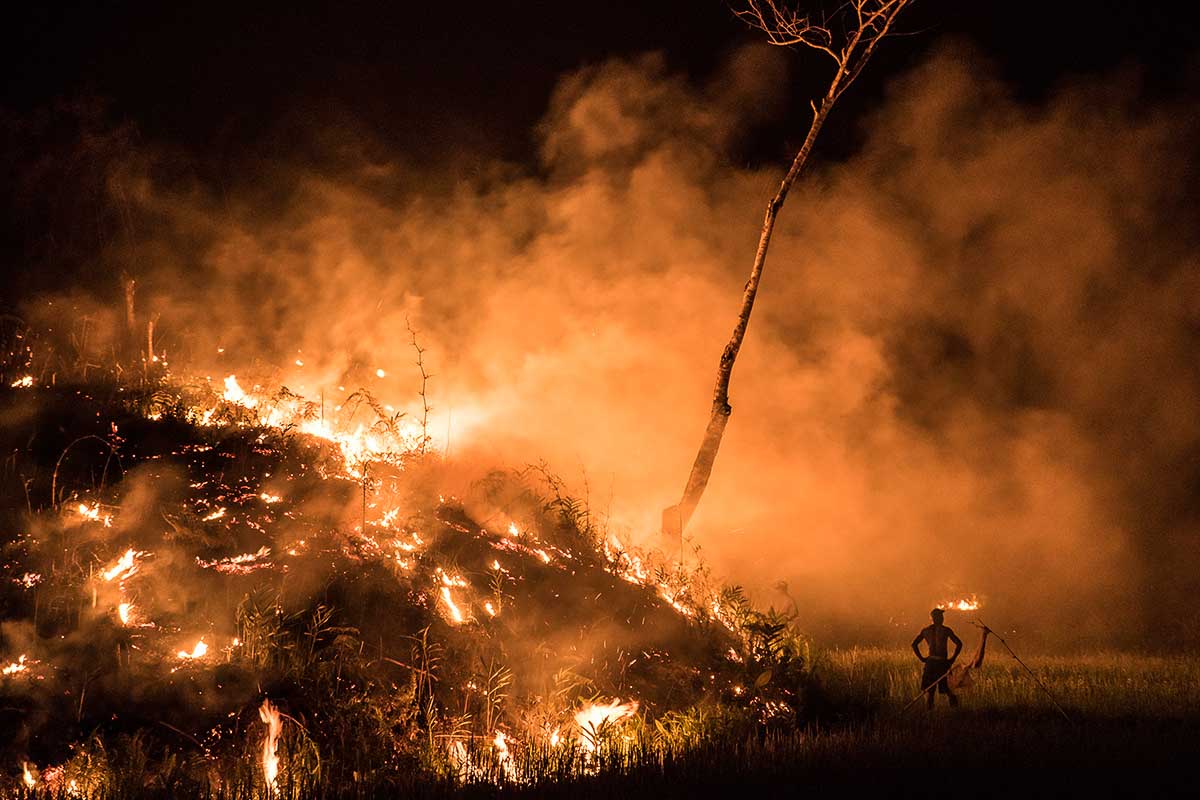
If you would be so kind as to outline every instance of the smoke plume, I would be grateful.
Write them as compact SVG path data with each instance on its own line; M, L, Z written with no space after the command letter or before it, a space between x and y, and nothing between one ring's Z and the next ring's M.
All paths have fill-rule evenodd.
M1195 592L1200 385L1195 356L1200 320L1200 279L1187 214L1195 166L1190 127L1167 106L1148 108L1132 79L1066 86L1038 104L1018 102L972 50L952 44L894 82L863 124L864 145L855 155L804 175L781 214L754 318L730 388L734 412L713 478L689 532L718 572L772 603L797 606L800 624L830 642L869 636L906 642L933 603L968 593L981 596L987 621L1065 642L1128 642L1148 612L1188 613ZM679 543L656 541L660 508L677 501L708 413L717 359L731 329L765 205L782 172L778 163L748 168L733 161L743 135L782 108L786 74L774 54L752 48L702 87L672 74L657 56L592 66L562 79L538 131L540 164L479 163L467 175L409 162L373 135L345 124L312 137L328 157L319 164L280 160L215 183L189 173L185 158L143 142L106 162L105 196L123 225L97 256L98 286L115 286L118 268L137 276L139 314L158 316L156 344L175 368L218 380L228 374L333 398L363 385L396 408L421 415L410 324L427 353L431 435L451 459L478 465L548 462L619 534L672 551ZM29 313L63 326L63 307L82 307L88 286Z

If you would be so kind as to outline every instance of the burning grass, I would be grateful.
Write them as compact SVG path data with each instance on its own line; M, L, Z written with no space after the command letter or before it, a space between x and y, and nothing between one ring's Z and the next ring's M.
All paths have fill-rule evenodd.
M909 651L853 650L812 656L787 616L754 610L738 590L720 586L702 566L686 570L621 542L545 468L489 474L469 481L435 456L425 432L360 390L328 404L238 380L179 382L161 374L124 383L112 375L67 384L48 367L24 362L0 383L0 434L8 457L0 482L0 747L2 796L238 798L515 795L580 797L625 794L692 797L721 790L766 791L874 768L928 770L959 766L1112 764L1161 767L1181 757L1200 733L1200 670L1192 660L1107 656L1029 659L1071 716L1064 721L1017 665L994 653L957 714L905 710L919 673ZM949 613L970 614L978 597L945 599Z
M176 383L164 378L138 387L106 382L8 387L0 401L8 463L4 484L0 660L13 663L0 679L5 764L29 766L11 784L75 796L194 795L281 797L471 785L534 785L632 768L724 730L794 730L808 718L813 697L807 646L782 615L754 610L738 590L717 585L702 566L688 571L620 543L546 469L493 473L465 483L427 447L427 437L362 391L327 409L289 392L246 388L231 376L217 385Z

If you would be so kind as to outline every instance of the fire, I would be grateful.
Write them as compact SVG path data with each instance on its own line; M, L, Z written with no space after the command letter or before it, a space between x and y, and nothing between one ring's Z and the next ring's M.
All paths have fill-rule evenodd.
M203 516L203 521L214 521L223 518L226 514L226 508L221 507L204 517Z
M491 616L493 617L497 616L497 612L494 605L491 601L484 601L484 607L485 611Z
M277 779L279 768L279 761L277 753L278 740L282 726L282 719L277 707L269 699L265 699L259 709L260 720L267 725L267 732L263 744L261 760L264 778L270 792L277 791Z
M511 761L511 757L505 733L497 730L493 742L494 751L502 771L511 779L514 775L514 766Z
M18 661L12 663L0 669L0 673L4 676L9 676L28 671L27 656L23 654L19 656Z
M224 380L225 391L222 395L223 399L231 403L241 405L247 408L254 408L259 403L256 399L248 395L240 386L235 375L229 375Z
M129 625L132 618L132 613L133 607L131 603L127 602L123 602L118 605L118 615L122 625Z
M106 527L112 527L112 517L108 515L101 516L101 511L99 503L94 503L90 506L84 503L80 503L77 508L78 514L86 520L100 522Z
M30 769L28 762L22 762L23 774L23 781L26 787L30 789L35 788L37 781L36 777Z
M443 586L440 590L441 599L447 610L452 620L455 624L461 624L466 621L462 611L452 598L450 586Z
M982 606L982 602L973 594L970 596L955 600L946 601L938 604L938 608L961 611L974 611L979 610Z
M272 504L282 501L282 496L273 494L264 491L259 496L262 501L267 504Z
M596 738L598 733L604 726L613 724L636 713L639 705L636 700L621 704L620 698L616 698L609 704L589 703L573 716L580 733L578 740L581 746L589 752L594 752L596 748Z
M34 378L30 375L26 375L11 383L11 388L31 388L34 384Z
M206 561L196 557L196 564L202 568L211 569L226 574L248 574L259 569L268 568L273 566L268 559L271 554L271 549L265 545L253 553L246 553L228 557Z
M515 537L519 537L521 534L520 530L515 522L510 522L507 531L508 535Z
M202 637L195 645L190 653L184 650L177 651L177 657L186 660L193 660L202 658L208 651L208 646L204 641Z
M140 553L130 548L122 556L113 566L103 572L102 576L106 582L111 582L118 578L122 581L127 579L137 572L138 568L137 559Z

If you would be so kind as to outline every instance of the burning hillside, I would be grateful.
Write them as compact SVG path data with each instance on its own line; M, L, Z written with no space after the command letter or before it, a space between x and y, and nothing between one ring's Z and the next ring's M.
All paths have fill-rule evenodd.
M547 769L587 771L624 747L666 746L682 735L702 735L704 718L791 727L805 714L806 661L803 645L780 616L753 611L737 589L720 589L707 574L625 546L544 467L466 479L432 449L426 430L359 390L333 402L254 387L236 377L186 383L158 370L157 377L42 386L33 376L6 378L1 410L6 461L1 646L4 728L15 732L0 749L13 788L23 785L88 796L114 791L135 759L139 785L266 796L369 781L374 787L425 775L446 779L532 781Z

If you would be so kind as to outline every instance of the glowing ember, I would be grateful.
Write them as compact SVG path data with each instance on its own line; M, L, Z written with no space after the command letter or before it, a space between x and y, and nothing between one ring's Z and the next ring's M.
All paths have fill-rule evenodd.
M270 792L278 791L277 782L279 766L279 761L277 753L278 739L281 732L282 722L280 714L276 706L269 699L265 699L259 709L260 720L267 725L267 732L263 744L261 760L264 778Z
M595 752L598 734L604 726L614 724L620 720L633 715L637 712L639 705L637 701L622 704L619 697L608 704L589 703L573 716L580 733L578 740L581 746L589 752Z
M103 572L102 576L107 583L119 578L122 582L127 579L137 572L138 568L137 559L141 554L131 548L127 550L119 560L111 567Z
M497 616L497 612L492 602L490 601L484 601L484 607L485 611L491 616L493 617Z
M674 593L665 585L660 584L659 589L659 596L675 609L676 611L685 616L694 616L695 612L693 609L679 602L678 598L681 593Z
M205 569L213 569L224 574L248 574L257 570L272 566L271 562L267 560L271 553L271 548L264 546L254 553L247 553L234 556L206 561L197 557L196 561L197 565Z
M271 494L267 492L262 492L259 496L264 503L268 504L272 504L282 501L282 496Z
M193 660L202 658L208 651L208 646L204 641L202 637L195 645L190 653L184 650L177 651L177 657L186 660Z
M26 375L11 383L11 388L31 388L34 384L34 378L30 375Z
M383 378L387 375L383 369L377 369L376 372L376 376L379 378Z
M214 521L223 518L226 514L226 508L221 507L201 519L204 521Z

